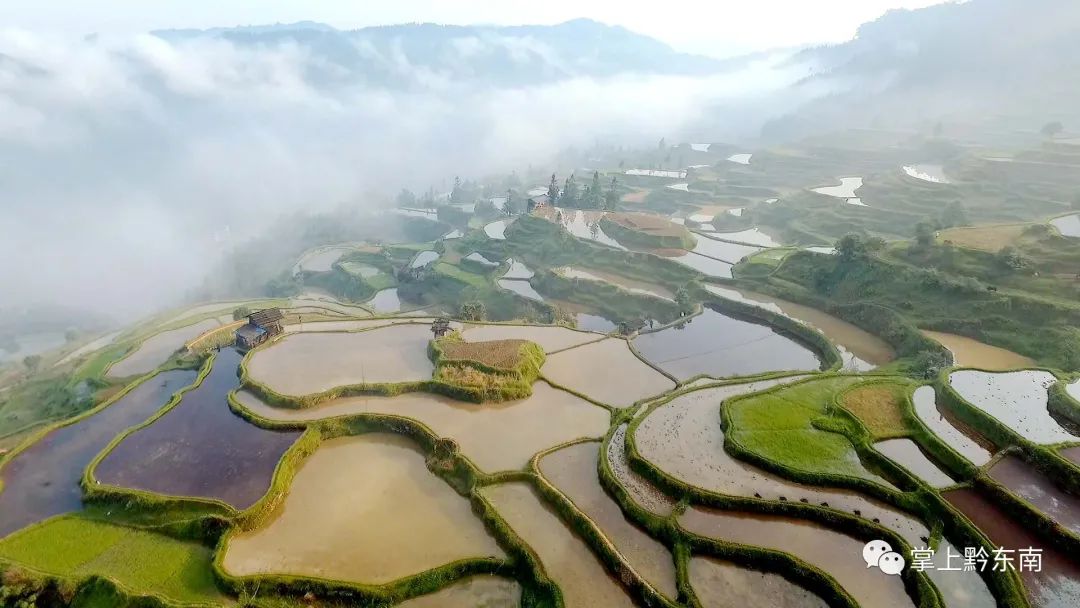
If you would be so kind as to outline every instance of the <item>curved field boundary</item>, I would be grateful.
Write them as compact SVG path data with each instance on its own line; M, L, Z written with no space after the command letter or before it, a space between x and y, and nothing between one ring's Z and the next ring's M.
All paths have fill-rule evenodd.
M1067 491L1075 494L1080 492L1080 467L1060 455L1056 448L1073 442L1050 445L1039 445L1025 438L995 417L967 401L950 385L949 374L954 370L972 370L987 373L994 372L977 368L953 368L941 372L935 384L940 403L946 407L962 421L968 424L1000 448L1006 449L1013 448L1015 453L1038 471ZM1006 512L1023 523L1047 542L1060 548L1068 554L1080 554L1080 535L1050 519L1027 501L1015 495L988 475L989 465L997 461L991 460L987 465L973 480L973 485L989 493ZM1061 381L1060 372L1047 368L1028 368L1054 374Z
M705 490L671 477L643 457L637 449L635 435L637 428L647 415L672 399L668 398L653 403L645 414L634 419L628 428L626 439L627 456L632 468L659 489L671 496L680 497L694 504L724 510L733 510L810 520L858 539L869 540L882 538L888 540L892 546L910 551L911 547L899 534L881 525L847 513L818 505L733 496ZM855 490L867 493L907 513L915 513L926 519L927 511L921 504L922 496L917 497L886 489L878 484L843 476L825 476L825 483L819 476L793 471L758 456L748 462L799 483L815 486L829 486ZM940 595L925 573L906 570L902 575L906 589L918 606L924 608L941 607ZM829 377L860 376L847 374L815 374L803 380L732 398L731 402L771 393L781 389ZM726 428L731 428L726 407L719 407ZM729 436L725 435L725 448L732 443ZM743 454L732 451L741 459L745 459ZM833 483L833 477L844 485ZM859 450L860 457L864 457L863 450Z
M789 554L758 547L742 545L699 536L686 531L677 524L677 518L688 502L685 497L668 518L657 516L637 504L615 476L607 456L609 445L618 426L614 425L601 443L598 475L601 486L618 504L626 517L646 530L650 535L663 541L666 546L674 547L672 552L676 563L677 582L681 597L691 606L701 606L688 578L688 563L692 554L706 555L731 561L742 566L778 574L828 600L830 605L848 608L856 608L857 604L832 576Z
M607 537L599 525L575 505L573 501L543 476L538 463L545 456L561 449L582 443L596 443L598 449L602 449L603 443L594 439L581 439L567 442L544 450L533 456L529 464L529 468L533 474L533 484L546 502L554 508L565 523L588 544L609 574L623 585L636 600L648 606L663 606L667 608L675 608L678 604L668 599L633 568L629 561Z
M137 387L150 380L159 374L177 368L162 366L146 374L138 377L128 383L119 391L101 403L73 417L58 421L46 422L46 426L24 440L17 446L0 457L0 473L6 464L48 434L57 429L78 423L108 407L121 399ZM174 401L178 401L179 395L194 387L193 385L179 390L161 409L170 408ZM3 478L0 476L0 491L3 491ZM131 429L117 431L122 434ZM196 379L196 384L201 382L201 377ZM28 428L42 423L37 423Z

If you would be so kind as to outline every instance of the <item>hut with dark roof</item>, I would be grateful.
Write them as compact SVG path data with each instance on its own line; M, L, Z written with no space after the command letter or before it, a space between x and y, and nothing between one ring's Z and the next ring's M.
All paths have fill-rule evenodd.
M275 336L280 335L283 331L281 322L285 316L277 307L258 311L247 316L248 322L235 331L235 343L237 347L244 349L253 348Z

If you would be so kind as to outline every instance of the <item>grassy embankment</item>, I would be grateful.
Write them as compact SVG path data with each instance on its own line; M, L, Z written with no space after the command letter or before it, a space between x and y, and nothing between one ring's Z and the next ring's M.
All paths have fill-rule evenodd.
M457 332L453 332L430 343L431 356L436 365L432 380L472 392L478 402L501 401L524 398L532 395L532 385L539 377L541 368L546 358L544 351L537 344L524 340L501 340L481 342L465 342Z
M978 280L952 277L943 273L870 256L847 259L839 255L828 256L796 251L787 258L769 277L749 280L758 289L767 289L786 299L805 302L833 313L879 335L893 346L901 357L915 356L921 351L933 351L940 347L910 330L915 327L960 334L1029 356L1044 364L1072 371L1080 368L1080 306L1010 291L990 291ZM854 307L866 309L868 305L881 309L879 314L895 318L890 327L876 327L850 314Z
M866 383L856 377L825 375L735 398L719 407L727 430L725 448L738 457L794 481L816 486L848 488L883 501L926 522L934 537L943 532L951 542L992 549L992 544L965 519L957 515L933 489L872 449L873 434L843 406L845 391L900 381L883 378ZM894 546L909 547L896 533L866 519L819 505L790 501L776 501L717 494L672 478L639 454L633 434L648 412L631 423L626 442L627 454L632 468L670 496L704 506L808 519L860 539L887 538ZM763 564L762 569L779 572L798 581L825 598L835 598L842 605L844 596L833 581L823 581L788 555L786 560L737 547L711 546L694 537L687 540L695 552L735 557L739 563ZM965 463L969 477L973 468L920 424L915 417L909 399L905 396L901 405L910 437L935 455ZM987 575L985 581L995 595L1007 605L1027 606L1018 577L1012 572L1008 576ZM909 570L903 577L909 594L922 606L938 606L940 601L925 577ZM865 478L865 473L853 474L848 457L853 450L868 470L898 484L900 492ZM638 509L633 516L651 529L665 530L670 524ZM602 469L602 478L607 488L618 484ZM822 435L835 435L824 442L830 449L821 451ZM670 397L650 406L650 410L663 406Z
M638 248L661 249L693 249L695 245L695 237L684 227L657 216L633 213L613 213L604 215L600 221L600 227L607 234L621 244Z

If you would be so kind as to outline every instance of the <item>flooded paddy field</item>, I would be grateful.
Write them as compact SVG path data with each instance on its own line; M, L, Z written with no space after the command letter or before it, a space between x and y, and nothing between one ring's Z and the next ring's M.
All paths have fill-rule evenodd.
M578 347L549 356L541 371L544 376L557 384L586 395L599 402L618 407L626 407L641 399L662 393L675 387L675 382L649 366L636 357L625 340L614 338L608 338L598 342Z
M497 282L498 286L509 291L511 291L525 298L536 301L543 302L544 300L543 296L537 292L527 280L499 279Z
M1011 549L1017 557L1020 550L1032 547L1042 549L1041 572L1027 571L1020 573L1030 600L1035 608L1057 608L1080 605L1080 566L1066 555L1053 548L1011 518L993 503L973 489L958 489L944 493L943 497L955 507L986 535L994 546Z
M633 603L623 587L607 572L588 546L557 515L527 483L514 482L484 487L479 491L496 509L509 525L536 553L545 571L560 588L567 608L616 607L631 607Z
M499 220L485 225L484 231L488 238L496 240L505 240L505 230L512 220Z
M937 488L946 487L957 483L949 476L925 454L921 450L915 442L909 439L901 438L882 441L872 444L875 449L932 487Z
M295 266L294 271L326 272L331 270L333 263L340 259L345 254L355 249L354 247L342 246L335 246L317 249L304 254Z
M440 255L438 252L430 250L426 250L418 253L413 259L410 264L410 268L421 268L429 265L439 259Z
M485 325L465 324L463 331L463 336L465 340L472 342L517 339L529 340L539 345L549 354L561 350L602 339L602 335L574 330L558 326L496 325Z
M415 381L429 379L435 367L427 355L427 345L431 338L429 326L414 324L401 324L353 333L300 333L288 335L276 343L252 353L248 363L250 377L277 392L289 395L303 395L321 392L340 386L368 383Z
M632 469L626 454L625 439L628 425L624 424L620 426L615 430L609 443L606 458L613 476L628 493L635 503L652 513L665 517L671 513L675 501L656 488L647 480Z
M606 333L612 332L618 328L617 324L604 317L585 313L577 313L574 317L578 329L595 332Z
M923 386L916 389L912 396L912 400L916 414L921 421L938 437L962 456L977 466L981 466L990 460L992 453L955 426L938 408L935 401L935 391L933 387Z
M117 330L101 336L74 350L58 360L55 366L63 365L82 356L96 351L112 343L125 330Z
M777 247L781 247L784 245L772 237L758 228L752 228L750 229L734 232L710 232L710 236L720 239L768 248Z
M374 396L339 398L305 409L276 408L266 404L251 393L240 391L235 395L241 405L260 417L282 421L308 421L367 413L376 413L407 417L419 421L441 437L453 438L460 446L462 453L486 473L522 469L537 452L574 439L603 436L609 425L610 416L607 411L567 392L555 389L543 382L533 384L533 395L525 399L499 403L477 404L458 401L443 396L426 393L408 393L392 397Z
M963 571L962 566L957 562L956 555L963 555L963 550L955 547L945 539L940 538L932 562L935 567L927 569L926 573L942 595L946 608L995 608L999 604L977 571ZM957 571L943 570L944 567L961 567ZM951 554L953 562L948 562Z
M390 288L378 291L367 303L370 306L378 313L394 313L401 311L401 302L399 298L397 288Z
M506 259L509 266L509 268L505 274L500 278L507 279L520 279L525 280L530 279L536 274L523 263L512 258Z
M238 387L237 369L242 356L230 347L219 352L210 372L199 386L184 394L179 404L149 426L141 429L125 438L98 465L93 474L103 483L165 494L215 498L241 509L249 506L265 494L280 457L299 436L299 432L275 432L258 428L232 413L227 404L227 393Z
M669 300L674 300L674 294L668 289L659 285L630 279L623 276L578 266L564 266L553 269L556 273L567 278L610 283L629 292L642 294Z
M472 511L468 501L426 468L423 454L409 438L388 434L370 434L327 440L301 464L292 483L289 494L262 528L230 537L224 549L223 569L235 576L275 573L318 577L372 584L385 583L462 559L505 555Z
M731 278L733 264L704 256L697 253L678 250L654 250L652 253L672 260L710 277L717 278Z
M760 307L803 323L816 330L830 340L839 351L844 362L844 368L860 371L867 371L895 360L895 354L891 347L882 339L852 324L814 308L786 301L766 295L732 288L706 285L706 289L715 295L743 303Z
M77 511L82 508L82 491L80 484L85 467L120 432L143 421L168 402L172 395L195 380L197 373L192 370L176 370L162 373L145 381L115 402L94 414L75 423L52 431L15 457L0 470L3 488L0 492L0 537L32 523L63 513Z
M1066 390L1069 395L1074 399L1080 402L1080 378L1067 385Z
M982 410L1032 442L1046 444L1078 440L1080 438L1063 428L1049 413L1047 406L1048 395L1047 388L1057 380L1050 372L1034 370L1010 372L990 373L971 370L959 370L949 374L949 382L953 389L970 404Z
M863 177L846 177L840 179L840 185L813 188L812 191L821 194L838 198L851 199L857 197L856 191L863 186Z
M760 247L750 245L738 244L715 239L698 233L696 237L697 243L693 250L694 253L714 258L733 264L738 263L742 258L761 251Z
M951 183L942 166L937 164L915 164L901 167L907 175L920 180L932 183L945 184Z
M1073 214L1057 218L1049 222L1064 236L1069 237L1080 238L1080 214Z
M397 608L519 608L522 589L516 581L492 575L479 575L467 578L435 592L408 600L397 605Z
M1017 456L1008 455L993 465L989 471L990 476L1006 487L1013 493L1033 505L1049 518L1075 533L1080 535L1080 498L1061 490L1046 476Z
M107 376L111 378L122 378L145 374L155 369L162 364L175 352L184 346L186 342L205 332L220 326L219 322L214 319L208 319L187 326L159 333L148 338L134 351L112 365L108 372Z
M463 259L489 267L495 267L499 266L499 262L493 261L488 259L478 252L473 252L463 258Z
M920 330L924 335L931 339L936 341L949 350L953 355L955 365L973 367L994 371L1004 371L1021 368L1031 367L1036 364L1033 359L1005 349L983 343L968 337L941 332L926 330Z
M283 332L287 334L302 333L327 333L352 332L394 325L423 323L425 319L417 317L399 317L397 318L348 320L337 321L331 320L299 323L285 326ZM452 326L460 324L452 323Z
M694 556L689 561L689 574L690 583L704 608L721 608L727 606L769 606L773 608L825 608L829 605L815 594L792 583L780 575L749 569L730 562L703 556Z
M557 209L544 215L551 221L559 223L572 235L579 238L596 242L620 250L626 250L627 248L606 234L599 225L600 219L604 216L604 212L567 209ZM560 213L563 220L559 222Z
M689 319L687 323L655 332L641 334L634 339L634 345L644 358L683 381L700 374L718 377L744 375L783 370L818 370L821 364L816 354L807 347L778 332L770 326L736 319L706 305L702 313Z
M788 377L698 390L679 396L648 414L636 429L635 444L641 456L675 479L720 494L797 502L802 500L853 514L858 510L860 518L880 520L881 524L895 531L914 545L920 545L922 537L930 535L927 528L917 519L884 503L847 490L819 488L789 481L731 456L724 448L725 435L721 422L720 408L723 402L736 396L761 391L777 385L802 380L805 376Z
M749 153L737 153L729 156L726 160L737 164L748 165L750 164L753 154Z
M816 567L835 578L839 584L863 606L914 606L913 601L907 594L900 577L887 575L876 568L868 569L862 558L862 552L865 542L811 522L789 518L731 513L691 507L679 519L679 525L691 532L703 536L740 544L756 546L789 553Z
M539 468L541 475L550 482L596 525L637 573L655 589L670 599L678 597L674 559L669 549L626 518L617 502L605 493L599 482L598 474L600 443L588 442L569 446L548 454L540 459Z

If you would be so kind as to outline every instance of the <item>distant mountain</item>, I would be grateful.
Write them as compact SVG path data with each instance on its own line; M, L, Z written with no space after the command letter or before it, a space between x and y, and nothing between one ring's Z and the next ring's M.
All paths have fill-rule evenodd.
M188 42L209 38L225 39L239 45L270 46L293 44L312 54L322 67L311 76L325 83L366 83L397 86L423 85L436 86L441 82L471 82L499 85L515 85L564 79L578 76L605 77L628 73L699 75L731 68L732 63L678 52L656 39L584 18L550 26L453 26L424 23L374 27L345 31L314 22L202 30L161 30L152 34L172 42Z
M805 50L792 59L819 67L799 85L829 90L832 94L769 126L774 134L847 126L908 127L938 119L996 120L1000 126L1038 128L1044 120L1068 118L1079 114L1080 108L1075 102L1080 92L1080 2L1069 0L972 0L912 10L895 10L859 28L856 37L848 43Z

